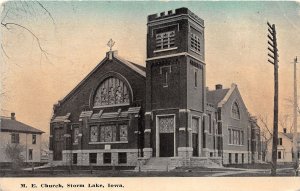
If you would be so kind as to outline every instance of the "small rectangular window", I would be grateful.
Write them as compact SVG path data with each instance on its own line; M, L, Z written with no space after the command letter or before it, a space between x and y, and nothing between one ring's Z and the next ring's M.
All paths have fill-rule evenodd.
M156 49L159 50L166 49L170 48L175 47L175 31L167 31L169 32L165 32L156 34Z
M127 129L127 125L120 125L120 141L128 141L128 140L127 133L128 135Z
M163 87L168 87L169 77L170 79L169 75L171 72L171 66L164 66L160 67L160 73L162 76L162 81Z
M200 44L201 46L200 37L195 34L192 33L191 36L191 49L195 51L200 52L201 50L201 48Z
M12 133L11 136L11 143L15 143L18 144L19 142L19 134L17 133Z
M232 155L233 154L229 153L229 164L232 164Z
M208 114L208 118L209 122L208 121L209 125L209 132L211 135L212 131L212 118L211 114Z
M97 142L98 140L99 132L98 131L98 127L96 126L91 126L90 129L90 141L93 142Z
M111 164L111 153L103 153L103 163L106 164Z
M241 145L244 145L244 131L241 131Z
M232 144L232 136L231 133L232 135L232 130L231 129L227 130L229 131L229 144Z
M29 149L28 156L28 160L33 160L33 149Z
M194 78L195 82L194 80L194 86L197 87L198 85L198 71L199 70L195 69L194 74Z
M89 153L89 162L92 164L96 164L97 162L97 153Z
M238 153L236 153L235 156L235 162L237 165L238 161Z
M36 135L34 133L32 136L32 144L36 144Z
M77 153L73 153L73 164L77 164Z
M281 151L278 151L278 159L282 159L282 155Z
M118 153L118 163L121 164L126 164L127 162L127 153Z
M73 143L76 143L74 144L78 143L79 139L78 134L79 136L79 128L74 128L73 141Z
M244 164L244 154L242 154L242 164Z
M278 141L278 145L282 145L282 138L279 138Z

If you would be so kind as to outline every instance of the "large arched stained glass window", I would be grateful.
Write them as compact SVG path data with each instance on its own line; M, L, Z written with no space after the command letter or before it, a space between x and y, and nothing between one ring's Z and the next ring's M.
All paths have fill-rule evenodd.
M234 102L232 106L232 117L236 119L240 119L240 114L239 107L237 103L238 102Z
M108 106L111 105L122 105L129 104L129 92L127 87L124 82L117 78L113 77L109 77L104 80L96 91L96 94L94 98L94 107Z

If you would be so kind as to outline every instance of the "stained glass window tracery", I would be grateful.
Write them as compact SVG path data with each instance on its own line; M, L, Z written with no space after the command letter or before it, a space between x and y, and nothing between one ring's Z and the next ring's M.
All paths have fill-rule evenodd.
M113 77L109 77L103 81L97 90L94 99L94 107L104 106L109 105L128 104L129 104L129 92L127 87L123 81L117 78Z

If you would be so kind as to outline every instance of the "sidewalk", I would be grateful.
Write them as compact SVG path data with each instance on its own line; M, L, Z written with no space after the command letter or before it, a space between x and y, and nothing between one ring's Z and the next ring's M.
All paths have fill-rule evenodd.
M28 171L34 169L34 170L39 169L47 168L51 167L50 163L48 163L42 166L32 167L34 168L30 167L22 169L23 170Z

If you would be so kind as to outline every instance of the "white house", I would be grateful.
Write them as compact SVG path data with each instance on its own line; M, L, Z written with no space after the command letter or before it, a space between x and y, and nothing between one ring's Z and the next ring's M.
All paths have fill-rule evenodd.
M278 132L278 137L277 156L277 162L280 163L286 163L293 162L293 135L292 133L288 133L287 134L286 129L284 129L284 132ZM271 162L272 160L272 140L268 141L267 150L266 160L267 162ZM300 145L300 135L298 132L298 155L299 157Z
M25 162L32 162L36 163L40 162L41 158L41 137L44 132L23 123L16 120L15 113L11 113L11 118L5 117L1 117L0 120L0 164L12 162L7 156L5 152L8 145L18 144L23 147L21 155Z

